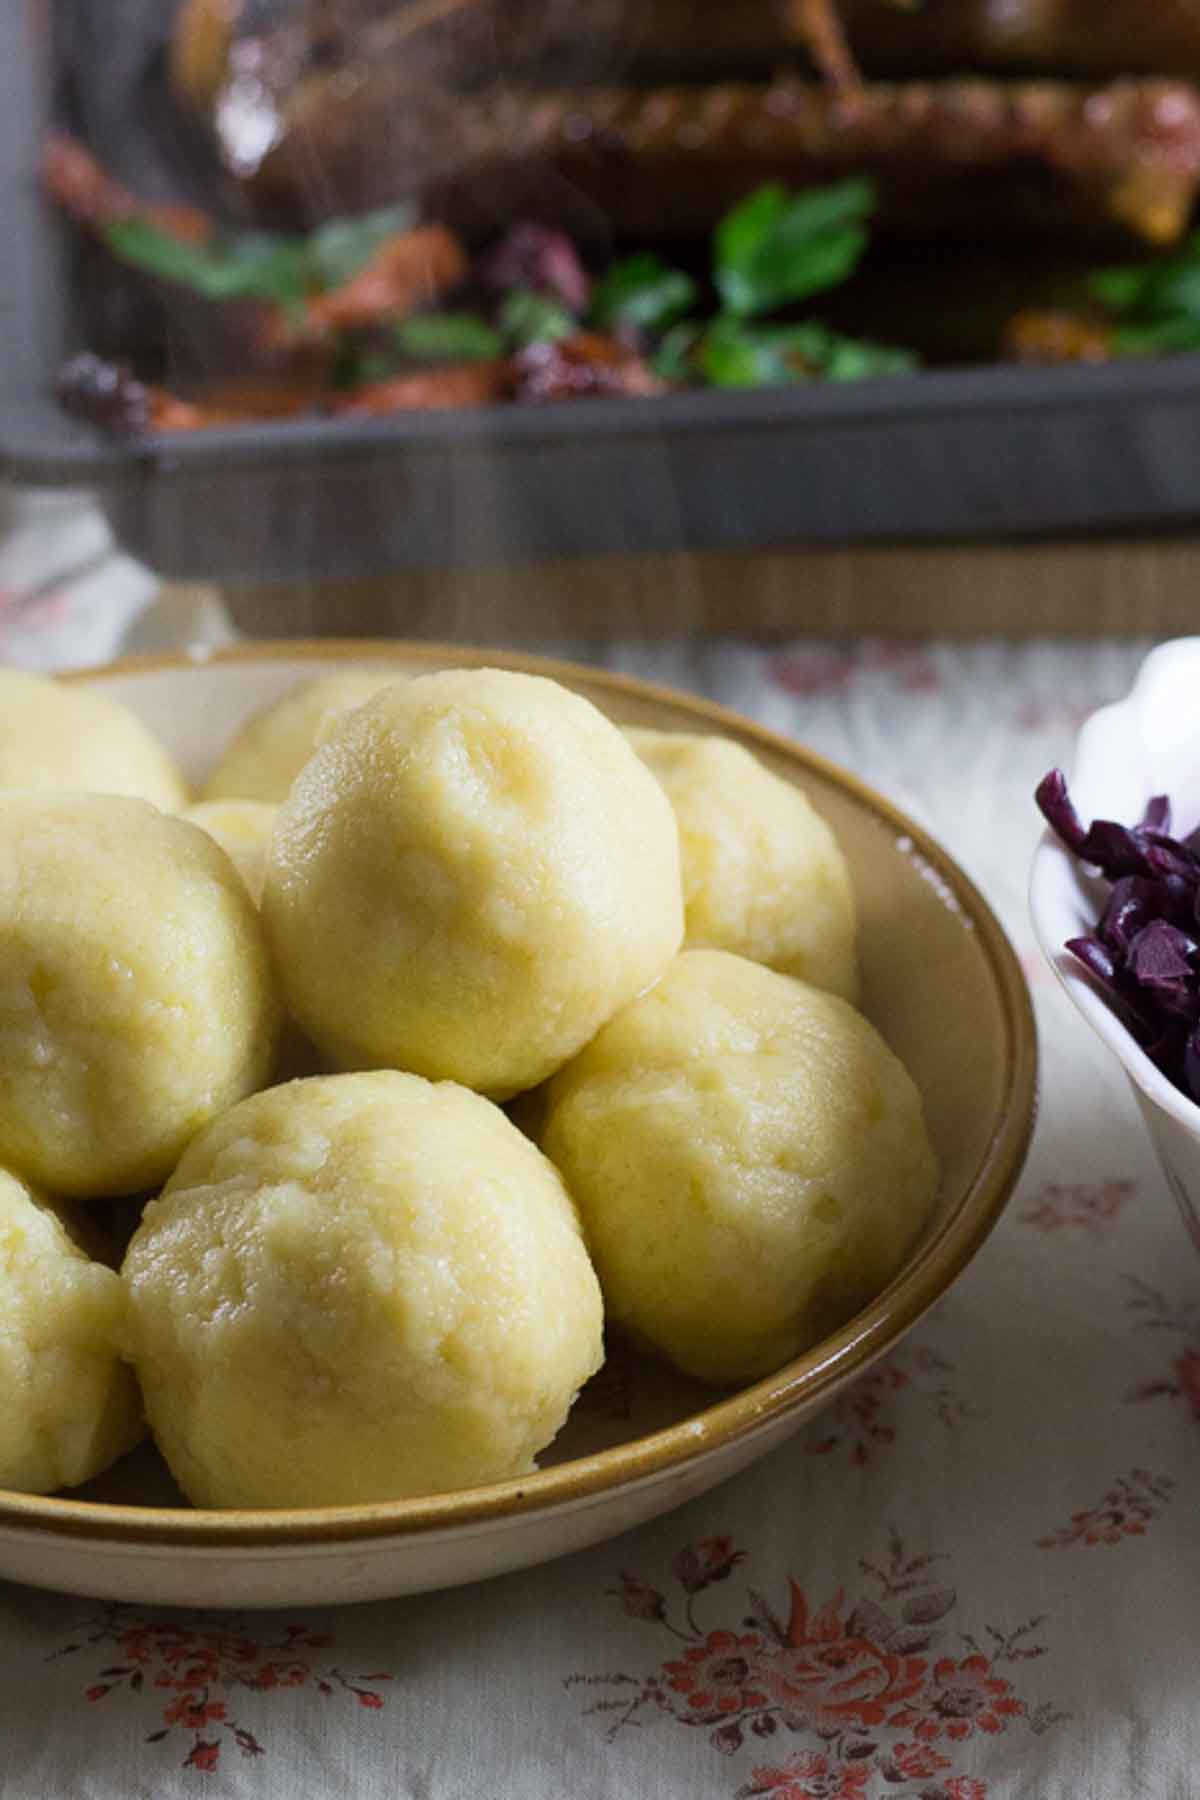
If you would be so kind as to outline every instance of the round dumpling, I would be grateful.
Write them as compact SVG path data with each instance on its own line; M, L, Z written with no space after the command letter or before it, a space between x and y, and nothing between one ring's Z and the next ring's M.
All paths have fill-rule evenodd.
M276 805L284 799L297 775L313 753L322 732L338 713L360 706L384 687L403 679L400 673L358 668L346 670L301 683L278 700L253 715L236 734L204 784L204 800L247 799Z
M657 978L681 943L683 923L677 832L666 796L616 728L586 701L551 681L529 675L479 669L432 674L388 689L343 719L296 781L276 820L263 905L290 1008L319 1049L341 1067L390 1066L455 1080L501 1099L541 1081L585 1043L604 1021Z
M48 1191L79 1198L143 1191L166 1178L190 1137L213 1116L270 1079L281 1013L259 915L228 858L205 833L140 801L105 795L0 793L0 1160Z
M65 684L34 674L8 669L0 671L0 788L77 791L122 794L146 800L166 811L179 810L189 797L181 774L166 750L133 713L119 703L85 685Z
M0 1487L34 1493L48 1493L88 1481L133 1447L143 1434L142 1408L135 1378L119 1355L124 1319L124 1290L117 1274L89 1258L73 1238L58 1209L35 1195L8 1171L0 1170L0 1376L5 1394L0 1413Z
M689 1374L718 1384L745 1381L768 1373L845 1321L892 1278L932 1208L938 1177L915 1085L872 1026L842 999L725 952L684 951L654 989L615 1018L550 1085L541 1141L579 1206L611 1319Z
M725 949L855 1001L858 991L855 904L847 867L831 830L798 787L773 775L743 746L719 737L630 730L627 737L667 792L679 827L686 923L686 946Z
M131 1315L131 1347L156 1439L178 1483L199 1506L280 1507L369 1502L457 1489L525 1473L564 1421L572 1400L602 1359L602 1302L571 1201L555 1170L491 1103L464 1089L389 1070L300 1080L255 1096L227 1113L191 1145L160 1199L149 1204L123 1264Z
M180 816L205 831L228 854L257 906L261 898L272 831L277 810L276 806L256 801L226 800L200 802L186 809Z

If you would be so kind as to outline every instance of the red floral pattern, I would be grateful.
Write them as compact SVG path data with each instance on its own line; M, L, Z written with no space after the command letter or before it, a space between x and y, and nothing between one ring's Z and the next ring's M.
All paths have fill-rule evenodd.
M73 1640L52 1653L52 1659L112 1645L116 1657L83 1692L86 1702L96 1704L114 1693L149 1698L152 1693L174 1695L161 1710L162 1726L146 1735L146 1743L163 1743L178 1729L194 1736L182 1767L210 1774L219 1768L222 1750L231 1742L246 1759L263 1755L264 1745L232 1716L233 1695L240 1690L257 1695L281 1688L308 1688L325 1698L348 1693L365 1709L379 1710L385 1702L373 1685L393 1679L386 1671L351 1679L338 1666L316 1667L305 1652L331 1647L334 1638L297 1623L285 1626L280 1637L264 1642L250 1636L239 1616L207 1616L201 1625L149 1619L120 1604L108 1604L82 1622ZM204 1737L200 1734L212 1726L229 1736Z
M687 1647L682 1661L667 1662L663 1669L670 1689L686 1697L687 1707L703 1722L719 1721L727 1714L736 1714L766 1705L766 1696L754 1686L754 1672L762 1666L763 1641L757 1634L737 1635L728 1631L717 1630L710 1633L700 1645Z
M1176 1483L1171 1477L1152 1474L1143 1468L1135 1468L1126 1476L1117 1478L1096 1506L1073 1513L1068 1524L1037 1540L1040 1548L1059 1548L1075 1545L1114 1545L1129 1537L1144 1536L1148 1523L1157 1517L1173 1495Z
M926 648L909 640L866 638L845 649L825 646L773 656L769 666L770 679L783 691L801 698L843 694L857 678L872 674L885 678L893 687L906 694L934 693L942 684L936 661Z
M751 1800L752 1796L771 1795L773 1800L865 1800L869 1770L863 1763L849 1764L836 1762L822 1753L807 1752L791 1758L779 1767L764 1767L753 1770L751 1781L738 1790L738 1800Z
M1032 697L1023 702L1013 714L1013 726L1020 732L1048 730L1074 734L1103 701L1094 696L1076 700L1050 695L1045 697Z
M592 1699L585 1712L610 1716L606 1735L610 1741L649 1710L686 1727L707 1729L713 1749L732 1757L753 1737L763 1741L785 1731L814 1740L801 1752L752 1769L736 1796L770 1795L772 1800L862 1800L906 1790L918 1800L986 1800L986 1784L951 1771L953 1753L976 1735L985 1740L1018 1724L1040 1733L1067 1716L1046 1703L1032 1708L1014 1689L1007 1667L1045 1654L1045 1645L1030 1640L1043 1620L1034 1618L1006 1634L988 1625L989 1650L961 1632L962 1651L930 1656L957 1605L955 1590L939 1579L936 1556L908 1556L894 1532L882 1563L859 1563L868 1591L850 1599L842 1590L815 1607L797 1581L789 1581L786 1612L777 1612L766 1597L750 1589L741 1623L704 1628L695 1615L699 1596L727 1579L744 1557L728 1537L706 1538L684 1548L671 1567L682 1596L672 1603L659 1588L626 1573L615 1590L629 1616L667 1631L684 1645L648 1675L574 1675L566 1685L618 1690Z
M1136 1184L1130 1179L1114 1179L1100 1183L1046 1184L1041 1190L1034 1204L1018 1215L1022 1222L1048 1233L1079 1228L1098 1240L1109 1233L1124 1206L1136 1190Z
M931 1680L922 1693L922 1707L907 1706L891 1717L890 1724L913 1727L915 1737L930 1743L943 1736L959 1742L978 1730L993 1734L1003 1731L1010 1718L1023 1712L1023 1703L1012 1694L1010 1682L996 1675L988 1658L976 1652L959 1662L946 1656L934 1663Z
M1163 1397L1182 1398L1194 1418L1200 1419L1200 1309L1194 1300L1172 1305L1161 1291L1133 1277L1128 1277L1130 1292L1128 1307L1142 1329L1183 1336L1190 1340L1171 1360L1169 1374L1135 1385L1124 1397L1131 1401L1141 1401Z
M874 1451L890 1446L896 1439L898 1424L897 1404L901 1394L920 1401L946 1429L953 1430L965 1420L984 1416L978 1408L959 1393L957 1365L929 1346L905 1347L874 1367L837 1399L822 1420L819 1429L810 1433L805 1443L810 1454L823 1455L844 1451L850 1465L866 1465Z

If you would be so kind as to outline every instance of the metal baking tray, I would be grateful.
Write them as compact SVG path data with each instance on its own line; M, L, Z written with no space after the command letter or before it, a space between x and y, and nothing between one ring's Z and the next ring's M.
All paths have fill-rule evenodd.
M447 567L613 553L883 541L992 540L1087 531L1180 527L1200 521L1200 358L1050 371L990 366L851 384L750 392L717 391L349 421L312 421L251 425L116 444L64 418L51 396L53 374L64 353L79 347L65 232L39 200L35 170L49 81L29 13L14 0L0 7L0 222L6 246L7 280L0 287L0 473L19 483L93 488L121 544L166 577L240 583L347 578L405 567Z

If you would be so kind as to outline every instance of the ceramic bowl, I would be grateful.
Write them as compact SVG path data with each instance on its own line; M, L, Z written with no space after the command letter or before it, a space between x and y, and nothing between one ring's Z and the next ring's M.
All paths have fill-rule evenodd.
M865 1009L905 1061L920 1087L944 1176L935 1215L890 1287L841 1330L768 1378L733 1393L713 1393L618 1352L581 1397L563 1433L536 1474L474 1490L394 1503L292 1511L201 1511L187 1508L152 1451L140 1450L91 1487L64 1498L0 1494L0 1576L83 1594L152 1603L259 1606L341 1603L451 1586L531 1565L613 1536L702 1493L777 1445L898 1342L959 1275L996 1221L1023 1161L1034 1113L1035 1039L1027 991L1014 954L986 903L945 851L878 795L802 748L717 707L609 674L497 653L357 642L245 646L204 659L146 658L77 676L131 706L199 778L242 718L305 678L346 662L386 661L402 673L484 662L548 674L583 693L618 722L725 734L747 745L784 779L801 784L834 827L851 866L860 908Z
M1071 798L1084 819L1100 816L1126 822L1138 818L1151 795L1165 793L1172 799L1176 828L1187 833L1200 819L1200 729L1197 724L1196 697L1200 690L1200 637L1169 641L1148 655L1128 696L1092 715L1081 728L1070 778ZM1076 959L1062 948L1067 940L1093 929L1108 886L1091 876L1047 830L1034 857L1030 889L1031 920L1043 952L1078 1010L1122 1065L1148 1127L1160 1161L1192 1239L1200 1250L1200 1108L1169 1082L1138 1046Z

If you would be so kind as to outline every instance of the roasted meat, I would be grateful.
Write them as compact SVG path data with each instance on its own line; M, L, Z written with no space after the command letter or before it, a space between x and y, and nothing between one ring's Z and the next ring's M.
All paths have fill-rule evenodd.
M520 196L521 211L556 220L585 236L598 218L619 233L648 237L706 232L722 209L766 179L802 186L858 170L874 174L880 186L880 228L921 234L1001 229L1095 236L1119 226L1152 243L1169 243L1186 228L1200 181L1200 91L1181 81L1120 81L1101 88L1050 82L1001 83L979 80L868 85L851 108L820 85L784 77L768 85L568 90L469 96L407 96L393 75L381 74L352 93L309 93L293 114L291 131L260 169L255 188L269 204L303 205L308 171L317 166L337 209L376 204L395 194L398 175L426 193L431 212L477 232Z
M336 416L355 417L383 415L400 411L427 410L447 410L485 405L510 396L512 389L512 374L506 358L492 361L445 365L435 368L407 373L357 388L332 402L330 409Z
M211 100L228 71L230 46L254 43L246 59L299 72L377 67L389 58L412 55L420 39L440 31L442 56L453 53L459 83L496 77L556 84L767 79L802 57L837 78L842 36L865 77L985 73L1039 74L1104 80L1135 74L1164 74L1200 79L1200 0L933 0L616 0L183 0L173 39L177 82L202 104Z
M1045 73L1105 80L1121 75L1166 74L1200 80L1200 0L1002 0L916 0L837 0L852 49L864 69L875 75L954 74L966 69L983 72Z
M654 236L705 230L720 207L765 178L801 182L861 168L881 178L884 228L929 233L976 224L1093 234L1116 224L1153 243L1177 237L1191 210L1200 164L1200 101L1188 78L1200 75L1200 0L952 0L652 0L184 0L174 39L177 83L210 112L227 159L266 216L302 222L409 194L474 236L493 235L514 212L548 218L597 243L608 229ZM1036 79L987 81L992 70Z
M531 344L514 358L515 399L535 403L598 395L648 396L664 391L666 384L654 375L640 355L613 337L592 331L581 331L565 339Z

